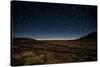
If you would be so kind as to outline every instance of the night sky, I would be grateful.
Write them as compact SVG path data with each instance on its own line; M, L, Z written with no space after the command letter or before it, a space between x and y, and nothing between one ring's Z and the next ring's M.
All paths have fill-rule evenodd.
M50 39L51 40L67 40L76 39L88 34L92 32L96 31L97 27L97 8L96 6L82 5L77 5L65 4L49 3L33 2L26 2L16 1L12 1L11 8L12 6L12 16L11 14L12 20L12 29L13 37L21 37L37 39L44 40Z

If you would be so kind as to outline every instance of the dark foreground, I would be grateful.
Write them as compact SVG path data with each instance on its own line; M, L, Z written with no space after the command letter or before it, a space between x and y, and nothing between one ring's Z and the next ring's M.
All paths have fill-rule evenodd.
M63 63L79 62L81 62L96 61L97 59L97 48L96 44L97 45L95 41L94 42L92 41L70 41L62 40L58 40L52 41L54 40L44 41L39 41L31 39L23 38L14 38L12 44L12 50L11 65L15 66L24 65L32 65L47 64Z

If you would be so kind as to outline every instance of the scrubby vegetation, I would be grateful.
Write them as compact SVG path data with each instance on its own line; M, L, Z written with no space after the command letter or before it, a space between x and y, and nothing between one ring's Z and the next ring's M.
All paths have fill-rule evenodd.
M12 50L12 55L11 59L12 57L11 61L12 60L11 64L14 66L25 65L30 65L45 64L49 64L62 63L77 62L93 61L96 61L97 59L96 42L90 43L92 42L80 42L75 44L75 42L71 41L73 42L67 42L66 40L66 44L61 43L59 44L58 45L56 40L56 43L54 43L50 41L39 41L31 39L27 40L29 39L19 39L15 38L17 39L13 39ZM57 42L59 43L59 41Z

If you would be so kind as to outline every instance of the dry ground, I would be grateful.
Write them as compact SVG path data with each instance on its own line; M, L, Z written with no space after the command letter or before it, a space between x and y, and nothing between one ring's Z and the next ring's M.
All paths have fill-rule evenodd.
M31 65L46 64L64 63L75 62L80 62L95 61L97 60L97 49L96 42L86 42L70 41L63 40L49 41L51 40L47 41L23 41L19 40L17 41L13 41L12 46L12 50L11 65L15 66L24 65Z

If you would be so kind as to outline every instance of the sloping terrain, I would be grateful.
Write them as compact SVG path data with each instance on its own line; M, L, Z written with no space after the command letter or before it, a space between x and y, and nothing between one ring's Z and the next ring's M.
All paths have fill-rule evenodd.
M77 40L78 41L68 41L64 40L64 41L62 40L56 40L56 43L52 42L54 40L50 41L51 40L47 41L38 41L33 39L27 38L13 38L12 45L12 50L11 65L15 66L24 65L31 65L44 64L48 64L63 63L76 62L80 62L95 61L97 60L97 46L96 41L90 41L92 42L88 41L90 42L84 40L84 43L83 41L81 42ZM59 43L59 41L63 42L61 43Z
M88 41L92 42L90 41L94 42L92 41L96 42L97 40L97 32L93 32L89 34L81 38L80 38L76 40L83 41L87 41L90 42Z

